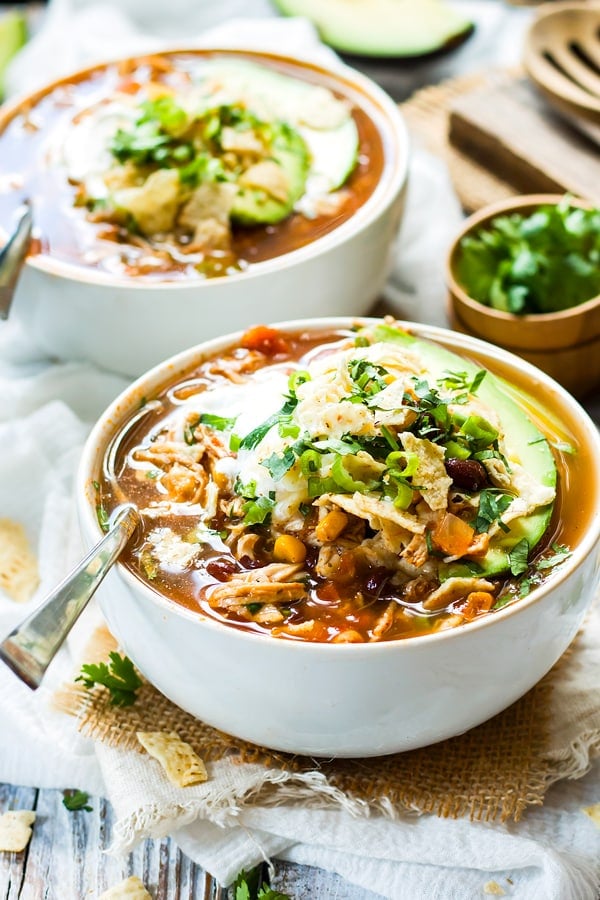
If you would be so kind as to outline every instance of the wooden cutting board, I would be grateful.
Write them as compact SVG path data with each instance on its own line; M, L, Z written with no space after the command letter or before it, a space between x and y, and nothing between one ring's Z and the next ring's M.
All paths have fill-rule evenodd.
M448 137L451 144L499 178L513 186L516 193L567 192L590 200L600 206L600 127L581 123L575 126L555 112L525 77L507 74L453 100L449 108Z

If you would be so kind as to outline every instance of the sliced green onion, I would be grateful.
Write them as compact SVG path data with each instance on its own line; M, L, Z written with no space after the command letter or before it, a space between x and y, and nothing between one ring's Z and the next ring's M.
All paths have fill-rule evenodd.
M449 440L445 446L445 454L446 458L453 458L465 460L469 458L471 454L470 449L457 441Z
M321 468L322 456L315 450L311 449L307 449L300 455L300 466L302 474L306 477L311 476Z
M346 457L338 455L333 462L331 471L333 478L337 484L343 491L352 493L357 492L364 493L369 489L369 485L364 481L354 479L348 470L345 463Z

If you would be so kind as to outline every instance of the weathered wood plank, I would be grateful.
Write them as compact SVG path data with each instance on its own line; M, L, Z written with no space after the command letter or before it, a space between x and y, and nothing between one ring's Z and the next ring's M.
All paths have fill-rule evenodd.
M277 862L275 874L271 881L271 886L275 889L288 894L295 900L303 900L310 897L310 900L382 900L382 896L350 884L334 873L325 871L321 869L284 862Z
M69 811L63 806L63 792L0 785L0 813L10 809L36 809L37 817L29 847L22 854L0 853L0 900L95 900L109 887L132 875L139 876L156 900L234 900L233 893L220 887L211 877L184 855L169 838L145 841L130 854L119 856L106 853L111 844L114 819L110 804L100 798L90 798L91 811ZM272 886L298 900L381 900L377 895L353 887L332 873L289 863L276 863ZM263 864L260 881L268 882L268 868Z
M20 853L14 853L0 852L0 900L18 900L24 879L29 847ZM15 809L26 809L31 810L36 808L38 790L31 788L17 787L10 785L0 784L0 813Z

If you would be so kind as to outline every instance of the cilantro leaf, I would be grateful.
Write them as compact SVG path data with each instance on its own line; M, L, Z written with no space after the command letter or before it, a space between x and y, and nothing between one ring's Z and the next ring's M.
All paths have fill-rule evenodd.
M518 576L524 573L528 567L529 543L527 539L523 537L508 553L511 575Z
M200 423L220 431L223 431L234 427L237 417L228 418L212 414L205 413L200 416Z
M564 545L553 543L551 546L552 553L537 560L535 566L537 570L544 570L553 568L563 562L571 556L571 550Z
M270 516L271 512L275 505L275 500L265 496L260 496L254 500L247 500L243 507L244 515L243 523L248 525L261 524L265 523Z
M95 664L82 664L80 675L74 680L83 682L87 689L97 684L106 687L110 693L110 703L114 706L126 707L135 703L137 690L142 686L142 682L134 668L132 661L126 656L121 657L117 652L113 651L109 654L109 665L103 662Z
M478 301L496 309L516 314L547 313L570 308L600 294L600 208L585 210L571 205L568 197L555 204L543 204L526 217L520 214L497 216L486 227L481 227L462 239L456 269L459 281L468 293Z
M275 481L279 480L291 469L296 459L296 455L292 447L287 447L282 454L273 453L260 463L267 469Z
M259 444L271 428L290 415L296 407L298 402L296 398L288 398L279 412L272 415L265 420L262 424L258 426L243 437L240 442L240 448L252 450Z
M82 810L87 811L91 811L94 809L88 803L89 797L89 793L79 790L75 790L71 791L64 791L62 803L68 811L77 811Z
M491 489L485 489L480 492L479 499L479 508L474 522L474 526L477 533L487 532L492 525L499 520L504 511L508 508L513 499L511 495Z
M242 871L237 876L232 886L234 900L293 900L290 896L275 890L266 884L259 885L260 871L260 867L248 872Z

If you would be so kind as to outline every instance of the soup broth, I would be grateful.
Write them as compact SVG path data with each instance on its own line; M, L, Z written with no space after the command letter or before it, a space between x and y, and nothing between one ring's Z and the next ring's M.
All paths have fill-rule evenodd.
M259 326L246 334L240 344L175 377L120 427L110 445L96 483L100 522L121 502L134 502L142 511L143 527L123 558L128 568L151 587L186 608L241 628L287 639L326 642L377 642L428 634L478 619L522 598L556 572L578 542L590 516L583 509L586 452L568 428L515 384L504 385L474 360L443 356L436 370L438 349L390 324L344 332L290 334ZM517 443L488 403L495 400L525 431Z

